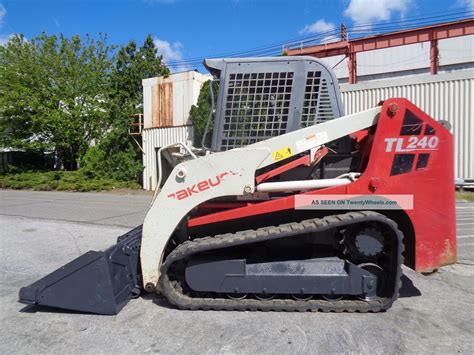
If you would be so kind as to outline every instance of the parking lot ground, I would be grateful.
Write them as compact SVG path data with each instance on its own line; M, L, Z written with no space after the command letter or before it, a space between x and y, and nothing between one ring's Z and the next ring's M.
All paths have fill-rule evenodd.
M19 288L29 284L90 249L103 249L114 243L117 236L142 222L151 198L147 195L132 196L91 193L66 193L7 191L0 190L0 234L1 238L0 279L0 353L135 353L150 352L173 353L305 353L309 352L412 353L472 353L474 343L474 203L457 202L458 263L428 275L418 274L406 268L400 298L388 312L373 314L361 314L183 311L175 309L164 300L156 297L146 296L133 300L116 316L99 316L25 306L17 302Z

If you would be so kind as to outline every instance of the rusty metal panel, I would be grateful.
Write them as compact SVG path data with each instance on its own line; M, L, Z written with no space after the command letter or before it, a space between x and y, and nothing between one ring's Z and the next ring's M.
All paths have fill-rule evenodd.
M191 106L197 103L200 90L204 82L210 79L211 75L204 75L194 71L187 71L164 76L144 79L142 80L143 90L143 107L144 121L144 129L187 125L191 124L189 113Z
M453 73L434 75L426 75L382 80L351 85L347 84L341 85L341 92L346 114L352 114L372 107L382 100L394 97L403 97L409 99L436 120L446 120L451 124L455 142L455 176L461 178L474 178L474 124L472 120L474 116L474 71L462 71Z
M159 148L173 143L182 142L189 145L192 145L193 135L193 125L185 125L187 126L182 126L163 128L158 128L144 129L142 134L143 152L144 150L143 159L144 168L143 173L143 188L146 190L154 190L157 177L157 162L156 153Z
M152 87L152 126L157 128L162 127L169 127L173 126L173 82L164 82L156 85Z

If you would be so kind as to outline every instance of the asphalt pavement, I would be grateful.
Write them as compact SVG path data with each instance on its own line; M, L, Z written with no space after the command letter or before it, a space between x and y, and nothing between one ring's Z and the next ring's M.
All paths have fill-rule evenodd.
M36 192L0 190L0 235L1 241L0 270L0 353L113 353L117 354L150 352L169 353L325 353L332 352L383 353L472 353L474 343L474 203L457 202L458 263L428 275L418 274L405 267L400 299L385 313L371 314L183 311L174 308L161 298L146 296L133 300L116 316L100 316L24 306L17 302L19 288L28 285L90 249L101 250L114 243L116 237L142 222L151 200L151 195L123 195L92 193Z

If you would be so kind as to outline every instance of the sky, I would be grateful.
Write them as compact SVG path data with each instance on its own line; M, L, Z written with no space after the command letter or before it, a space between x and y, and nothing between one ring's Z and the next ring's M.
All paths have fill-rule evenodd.
M152 35L159 50L166 62L175 63L184 60L207 57L261 47L339 28L342 22L348 27L365 25L369 29L373 24L413 18L436 16L457 11L474 10L474 0L259 0L39 0L0 0L0 44L4 44L13 33L22 33L28 40L44 32L50 35L63 33L67 36L89 34L95 38L99 33L107 33L110 44L122 45L133 39L140 45L148 33ZM326 36L323 41L333 40L332 36Z

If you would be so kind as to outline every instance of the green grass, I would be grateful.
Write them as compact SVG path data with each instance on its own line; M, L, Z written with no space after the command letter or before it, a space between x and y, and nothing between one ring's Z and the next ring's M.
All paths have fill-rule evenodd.
M89 178L79 171L49 171L45 172L32 171L0 175L0 188L13 189L30 189L38 191L50 191L54 190L61 191L78 191L82 192L91 191L107 191L115 189L141 189L140 185L134 181L122 181L106 178Z
M456 191L456 199L461 200L474 201L474 192L464 191Z

